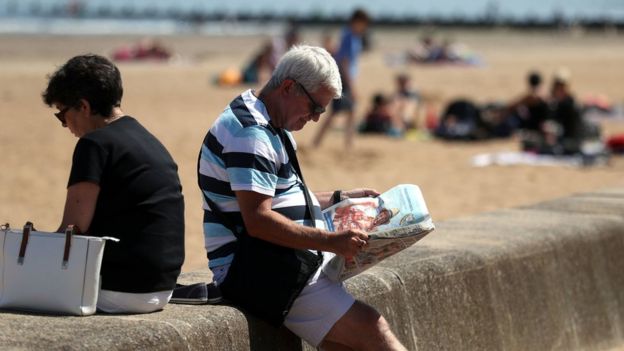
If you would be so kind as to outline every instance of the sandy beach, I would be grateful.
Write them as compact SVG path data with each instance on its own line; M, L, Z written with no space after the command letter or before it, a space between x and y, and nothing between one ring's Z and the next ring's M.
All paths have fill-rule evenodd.
M614 156L609 166L591 168L517 166L474 168L469 161L478 153L519 150L516 139L475 143L446 143L425 138L390 139L382 137L357 137L354 150L345 152L342 148L344 142L339 122L317 150L309 145L318 125L311 125L296 135L303 170L311 190L347 189L364 186L383 191L399 183L411 183L421 186L434 221L502 208L525 205L574 193L624 184L624 160ZM377 91L391 93L394 74L409 72L417 89L439 110L450 100L462 97L478 102L507 101L525 91L525 74L532 69L539 69L548 81L557 67L566 66L572 73L572 89L579 98L588 94L603 94L620 103L624 101L624 35L613 33L554 32L519 32L503 29L492 31L451 31L443 34L467 45L484 60L483 67L435 66L416 66L387 67L384 58L387 53L398 52L415 43L420 31L407 29L395 30L386 29L373 32L374 49L362 58L358 88L361 99L358 109L360 118L368 107L369 97ZM80 36L2 35L0 39L0 153L2 164L0 175L0 221L19 228L29 219L41 230L56 230L62 214L72 153L76 140L51 114L55 111L42 103L40 95L46 83L46 75L73 55L89 52L108 55L114 47L140 39L132 36ZM211 37L190 35L160 37L162 43L172 48L180 57L170 63L119 63L124 81L123 111L136 118L159 138L177 161L186 199L186 260L183 271L196 269L207 264L203 245L201 195L196 184L196 160L203 137L215 118L233 98L247 87L222 88L211 84L212 76L229 66L241 66L260 45L262 36ZM604 134L624 133L624 121L602 120ZM303 36L306 43L320 44L320 30L303 30Z

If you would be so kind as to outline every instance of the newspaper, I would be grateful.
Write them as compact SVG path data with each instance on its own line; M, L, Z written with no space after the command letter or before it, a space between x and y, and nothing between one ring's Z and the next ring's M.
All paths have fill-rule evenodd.
M397 253L407 248L434 230L434 225L428 211L421 192L418 186L409 184L405 184L396 186L377 197L347 199L324 210L323 214L327 226L330 231L339 231L349 229L358 229L366 231L369 236L368 245L352 259L348 260L341 256L335 256L324 266L323 270L333 281L342 281L354 276L371 267L384 259Z

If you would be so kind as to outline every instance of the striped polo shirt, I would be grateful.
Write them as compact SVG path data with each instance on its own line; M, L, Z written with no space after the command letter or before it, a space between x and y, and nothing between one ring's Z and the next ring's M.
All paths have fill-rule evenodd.
M272 204L273 210L300 224L311 226L312 222L310 218L304 218L306 213L306 204L301 180L292 167L285 148L276 130L268 123L271 119L264 104L249 89L233 100L225 109L208 132L203 142L198 163L198 180L203 195L213 201L219 208L236 226L240 234L243 227L242 215L234 192L243 190L255 192L273 197ZM234 256L232 245L225 245L237 240L234 234L215 217L204 197L203 206L204 211L203 230L210 268L216 267L231 263ZM325 228L319 204L313 193L310 193L313 202L317 228ZM290 132L284 132L296 149L294 140Z

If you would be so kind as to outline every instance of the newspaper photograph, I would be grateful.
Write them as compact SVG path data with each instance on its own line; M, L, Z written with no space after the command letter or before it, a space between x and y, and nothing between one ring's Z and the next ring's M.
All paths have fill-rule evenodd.
M335 256L322 268L331 280L338 281L345 280L356 275L373 266L384 259L405 249L415 243L434 230L434 225L428 211L421 191L417 185L403 184L394 187L377 197L346 199L324 210L323 214L327 226L330 231L339 231L349 229L359 229L368 233L369 237L368 243L360 253L349 260L341 256Z

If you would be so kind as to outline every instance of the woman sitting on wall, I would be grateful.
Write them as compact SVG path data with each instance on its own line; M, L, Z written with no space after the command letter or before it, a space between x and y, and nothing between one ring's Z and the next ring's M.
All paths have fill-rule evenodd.
M55 117L79 139L74 151L63 218L59 231L72 224L91 236L113 236L119 238L121 242L106 244L101 269L101 287L97 304L98 310L111 313L144 313L159 310L169 301L184 259L184 203L177 171L177 166L163 145L134 118L126 115L120 108L123 91L120 73L117 67L105 58L97 55L84 55L72 58L51 76L43 97L45 103L58 109Z

